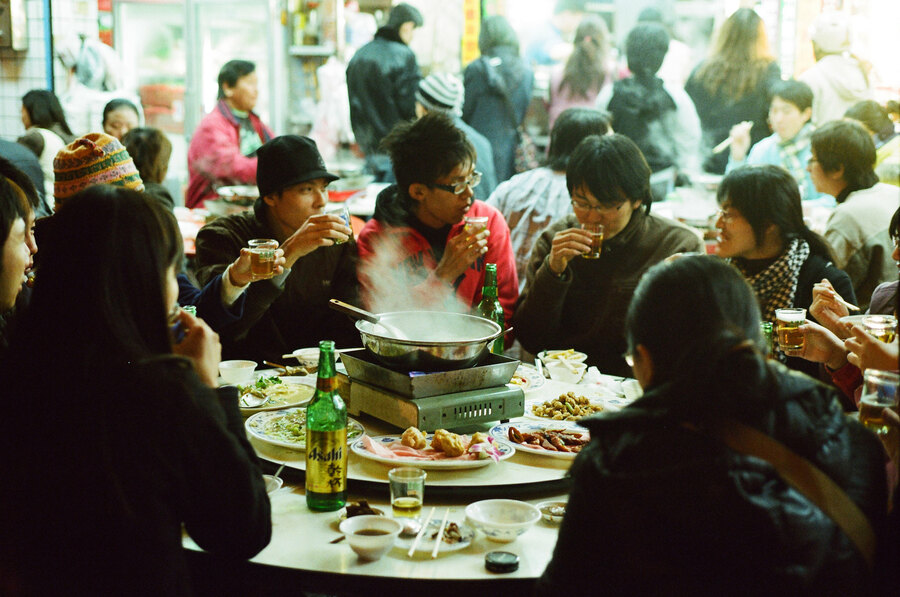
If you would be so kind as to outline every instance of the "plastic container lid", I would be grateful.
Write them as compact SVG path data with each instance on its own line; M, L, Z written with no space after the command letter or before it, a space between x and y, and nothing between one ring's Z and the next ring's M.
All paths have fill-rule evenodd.
M487 570L491 572L504 573L512 572L517 570L519 566L519 557L514 553L502 551L493 551L486 554L485 559L485 566Z

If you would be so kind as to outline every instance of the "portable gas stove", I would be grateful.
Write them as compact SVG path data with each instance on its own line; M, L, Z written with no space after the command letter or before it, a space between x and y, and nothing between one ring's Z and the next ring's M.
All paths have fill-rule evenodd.
M489 353L475 366L469 368L442 372L400 372L384 367L365 349L341 350L341 360L347 372L346 376L339 372L339 391L346 401L348 412L353 415L367 414L402 429L413 426L423 431L432 432L438 429L456 430L477 424L504 421L524 414L524 392L520 388L507 385L520 361Z

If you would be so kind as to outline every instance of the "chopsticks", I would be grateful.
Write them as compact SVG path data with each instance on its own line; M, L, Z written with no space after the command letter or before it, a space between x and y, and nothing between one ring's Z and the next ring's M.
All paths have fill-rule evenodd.
M280 364L266 360L264 360L263 363L270 366L277 368L283 369L287 369L287 365Z
M425 533L428 526L435 512L435 507L432 507L430 512L422 527L419 532L416 536L408 552L408 557L412 557L417 547Z
M433 550L431 555L432 559L436 559L441 543L442 545L443 536L449 514L449 506L445 511L440 527L438 531Z
M834 300L840 303L850 310L854 310L858 311L862 310L858 307L848 302L835 293L833 296Z

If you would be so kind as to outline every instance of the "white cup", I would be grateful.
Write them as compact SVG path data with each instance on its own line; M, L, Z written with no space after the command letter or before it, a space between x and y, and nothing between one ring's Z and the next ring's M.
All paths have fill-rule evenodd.
M226 383L233 384L240 384L247 383L253 380L255 370L257 366L257 362L246 360L230 360L220 362L219 367L219 371L222 378Z

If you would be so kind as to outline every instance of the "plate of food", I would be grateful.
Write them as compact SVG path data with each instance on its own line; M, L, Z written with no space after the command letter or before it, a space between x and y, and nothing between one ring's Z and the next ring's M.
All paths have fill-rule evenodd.
M590 437L588 430L574 424L564 425L549 423L532 423L520 421L500 424L492 427L488 435L498 440L498 444L507 443L514 445L517 450L537 455L563 459L574 459L583 447L589 443Z
M260 412L302 406L308 403L313 397L315 390L314 386L316 378L311 376L303 377L281 377L274 375L261 376L252 384L237 386L240 395L239 404L242 413L246 416Z
M475 534L474 529L467 525L448 521L444 529L440 553L459 551L466 548L473 542ZM432 552L440 526L440 520L431 520L426 528L424 534L416 547L416 552ZM407 552L415 541L414 537L402 537L397 538L395 545Z
M364 436L351 443L351 451L361 457L394 466L407 465L425 469L458 469L479 468L511 457L515 452L515 448L510 444L498 441L484 433L476 433L471 436L456 434L440 429L433 434L427 434L411 426L402 435Z
M259 412L249 417L245 422L245 427L248 433L255 438L268 444L298 450L305 450L306 444L306 408L290 408L289 409ZM347 436L348 444L356 440L365 434L365 429L359 422L352 418L348 418L348 429Z
M525 400L525 414L529 417L544 421L552 420L562 424L571 425L584 418L608 410L617 410L617 408L610 409L608 405L604 404L595 397L590 397L570 391L564 394L560 394L557 398L543 400L539 398Z
M552 350L542 351L537 354L537 356L546 366L554 362L567 361L571 363L582 363L587 359L587 355L585 353L576 351L573 349L566 349L564 350Z
M509 383L518 386L524 391L529 391L540 387L544 385L547 380L533 367L528 365L520 364L517 368L512 378Z

